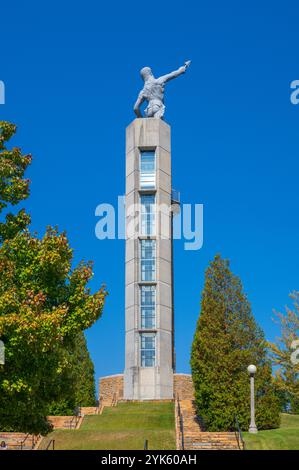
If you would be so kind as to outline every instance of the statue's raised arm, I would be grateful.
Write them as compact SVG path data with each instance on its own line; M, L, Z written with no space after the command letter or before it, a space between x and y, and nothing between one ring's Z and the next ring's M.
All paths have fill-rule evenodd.
M184 65L175 71L168 74L162 76L156 79L153 74L149 67L144 67L140 72L142 77L144 81L144 86L140 93L139 92L138 98L134 106L134 111L137 117L140 118L142 117L140 107L143 102L146 101L148 102L148 106L145 110L145 117L151 118L151 117L164 119L163 118L165 110L164 99L164 84L170 80L175 78L179 76L184 73L190 65L191 61L187 61Z
M168 81L178 77L179 76L184 73L185 73L191 62L192 61L186 61L185 64L178 69L168 74L166 74L158 78L157 81L162 84L168 82Z

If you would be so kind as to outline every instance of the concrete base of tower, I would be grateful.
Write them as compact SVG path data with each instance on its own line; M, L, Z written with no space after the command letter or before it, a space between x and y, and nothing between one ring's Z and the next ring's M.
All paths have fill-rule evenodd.
M173 399L173 371L170 369L163 369L155 367L151 368L135 367L125 370L124 377L124 400L150 400Z

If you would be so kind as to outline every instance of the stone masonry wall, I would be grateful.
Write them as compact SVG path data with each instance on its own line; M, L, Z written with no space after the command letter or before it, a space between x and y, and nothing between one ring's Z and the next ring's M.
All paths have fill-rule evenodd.
M110 404L115 393L117 400L123 400L123 374L117 374L119 375L114 375L100 378L99 383L99 395L105 404ZM194 390L193 386L192 377L190 374L174 374L174 396L179 395L180 400L194 400Z
M174 396L178 395L181 401L182 400L194 400L194 389L192 380L192 376L189 374L174 374Z
M116 399L120 401L123 397L123 374L117 374L119 375L114 375L100 378L99 383L99 396L103 401L105 403L111 403L111 402L115 393L116 395Z

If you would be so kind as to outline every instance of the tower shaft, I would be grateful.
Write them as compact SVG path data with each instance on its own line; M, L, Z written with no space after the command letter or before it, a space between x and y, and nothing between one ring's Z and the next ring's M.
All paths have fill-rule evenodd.
M173 398L174 349L173 342L173 323L172 228L171 203L172 197L171 168L170 126L160 119L149 118L145 119L135 119L128 127L126 133L126 227L127 231L126 246L125 290L125 309L126 323L124 389L124 398L133 400L162 399Z

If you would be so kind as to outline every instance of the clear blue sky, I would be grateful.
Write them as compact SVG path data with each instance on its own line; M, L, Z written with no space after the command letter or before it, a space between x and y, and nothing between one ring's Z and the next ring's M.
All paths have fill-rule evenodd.
M31 196L25 204L32 216L32 228L42 234L47 225L52 224L67 230L77 263L81 258L95 260L92 290L106 283L109 294L103 316L87 334L89 346L96 368L97 377L123 371L124 365L124 241L100 241L95 238L95 207L102 202L116 203L118 195L124 194L125 150L125 128L133 118L132 105L142 85L138 69L149 64L157 75L171 71L192 58L192 64L186 75L168 84L166 120L172 127L173 186L181 191L183 202L204 204L204 246L199 252L184 251L182 241L175 242L175 298L177 367L179 372L189 372L189 352L199 308L205 267L217 252L230 259L232 270L241 277L256 318L270 339L277 331L271 320L273 308L284 309L290 290L299 289L298 146L299 107L290 103L290 81L299 79L298 58L298 3L294 1L204 1L164 2L36 1L1 2L1 58L0 79L6 83L6 106L0 106L0 118L15 122L19 129L15 143L35 157L28 174L32 181Z

